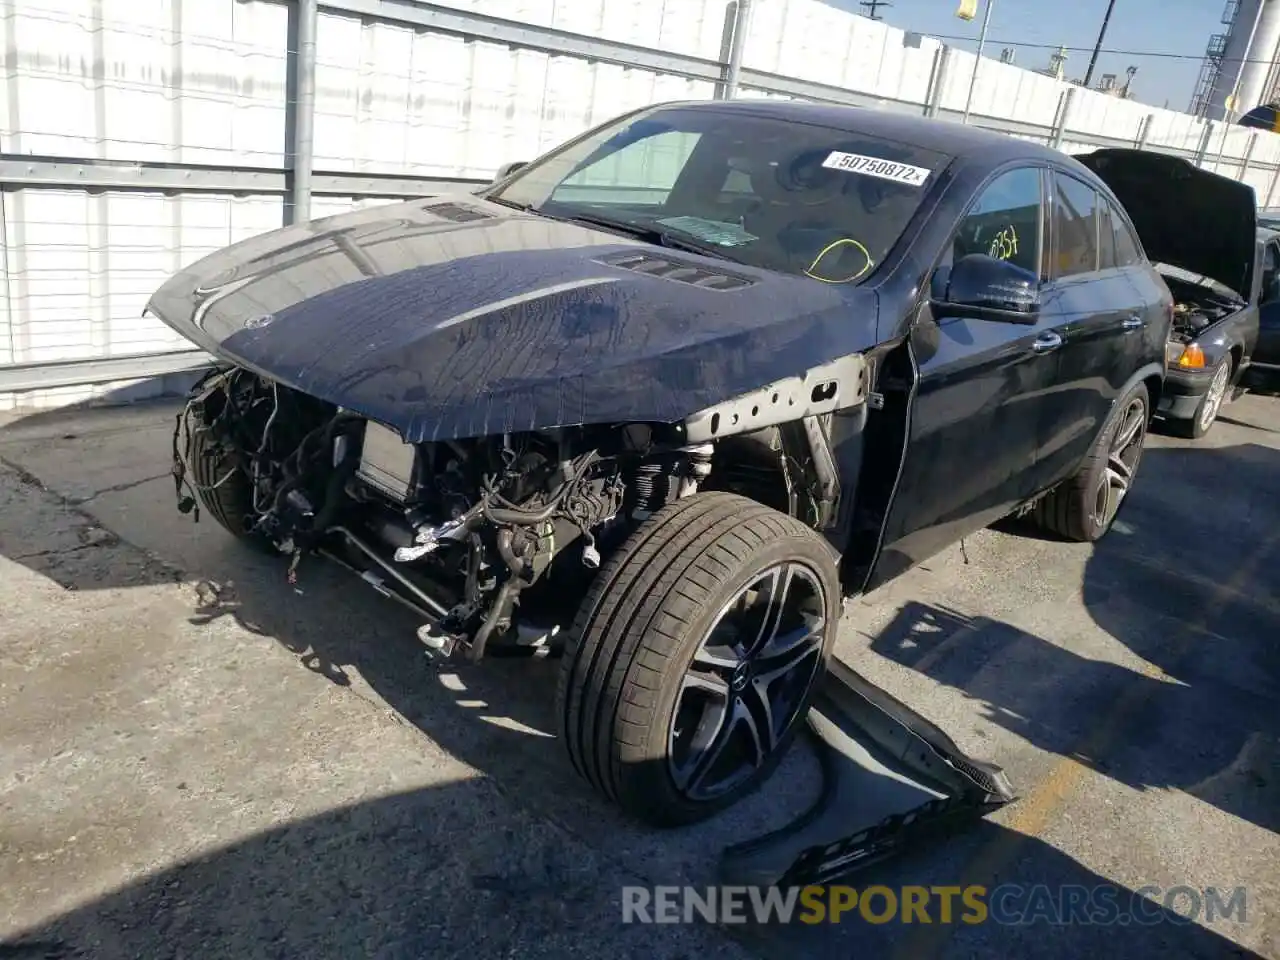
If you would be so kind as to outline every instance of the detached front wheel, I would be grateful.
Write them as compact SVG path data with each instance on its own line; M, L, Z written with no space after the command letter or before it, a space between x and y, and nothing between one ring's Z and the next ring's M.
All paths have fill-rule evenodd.
M834 553L822 538L799 521L743 497L708 491L671 504L644 522L603 569L581 605L562 661L557 703L561 735L575 767L599 792L634 816L653 825L672 826L699 821L737 802L769 778L799 730L826 666L838 627L841 591Z

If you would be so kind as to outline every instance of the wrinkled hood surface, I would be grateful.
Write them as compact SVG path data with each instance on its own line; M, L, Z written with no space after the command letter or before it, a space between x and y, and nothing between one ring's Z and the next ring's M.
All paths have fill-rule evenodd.
M191 341L221 358L389 425L411 442L623 420L671 421L846 354L865 350L876 343L876 298L873 291L773 273L632 240L615 234L516 211L466 195L378 207L267 233L227 248L182 270L155 293L147 309Z
M1133 149L1105 149L1074 157L1106 182L1129 213L1149 258L1216 280L1248 301L1252 296L1257 218L1255 193L1249 185L1198 168L1183 158Z

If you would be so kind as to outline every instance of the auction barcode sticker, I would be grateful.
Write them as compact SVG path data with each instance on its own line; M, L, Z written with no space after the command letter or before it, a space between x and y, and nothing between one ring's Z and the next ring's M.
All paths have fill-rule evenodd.
M823 162L823 167L868 175L914 186L922 186L926 181L930 173L928 169L875 157L841 152L832 152Z

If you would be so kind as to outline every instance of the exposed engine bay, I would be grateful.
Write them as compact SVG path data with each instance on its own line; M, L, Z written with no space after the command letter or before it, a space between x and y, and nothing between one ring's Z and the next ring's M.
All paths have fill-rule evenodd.
M1208 327L1246 306L1237 296L1204 277L1202 282L1187 280L1183 271L1174 274L1162 265L1160 270L1162 277L1175 298L1173 321L1170 337L1173 342L1185 344L1193 341Z
M492 639L503 649L545 650L573 615L573 606L608 555L641 521L667 503L706 488L742 493L819 526L833 514L835 489L830 464L812 449L823 437L799 421L743 429L735 408L678 423L598 425L411 444L387 427L239 368L214 372L198 385L177 421L173 439L175 485L183 513L225 504L219 522L238 521L247 540L290 557L289 580L296 585L305 556L318 552L354 571L379 592L410 607L428 621L418 632L427 649L447 657L458 647L472 661L483 657Z

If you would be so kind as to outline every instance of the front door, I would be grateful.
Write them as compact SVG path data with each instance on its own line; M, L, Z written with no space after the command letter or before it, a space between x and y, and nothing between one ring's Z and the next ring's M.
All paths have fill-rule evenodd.
M1259 336L1253 352L1254 363L1265 364L1269 367L1280 365L1280 244L1273 240L1267 243L1264 253L1264 262L1259 315Z
M907 453L884 531L880 556L865 588L871 589L1011 511L1029 495L1044 396L1052 389L1056 364L1055 316L1047 312L1033 325L963 318L935 321L927 306L922 306L913 340L929 346L916 348L919 377L910 417ZM1044 190L1041 167L1018 167L998 174L982 188L962 220L940 266L939 277L956 260L973 252L1008 259L1043 277Z

